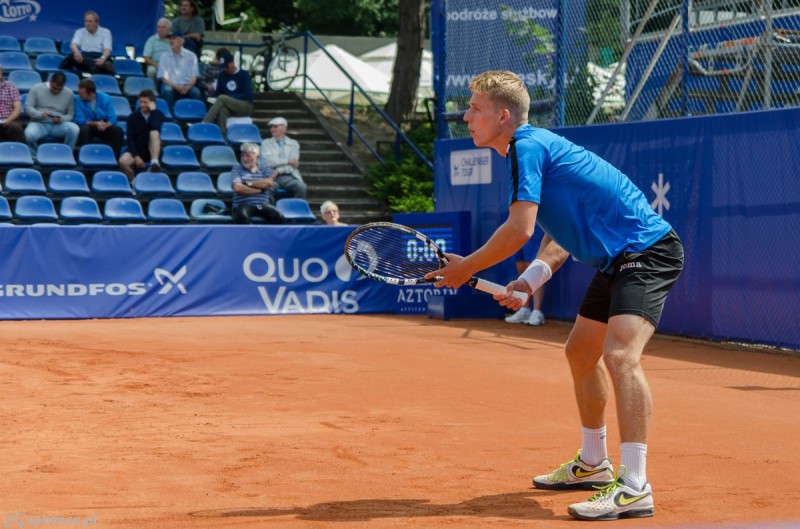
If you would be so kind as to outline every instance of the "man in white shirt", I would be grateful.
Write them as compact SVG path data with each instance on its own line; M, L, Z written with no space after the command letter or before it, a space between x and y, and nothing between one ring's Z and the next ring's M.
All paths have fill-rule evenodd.
M186 98L202 100L202 94L196 85L198 74L198 61L196 55L183 47L184 37L180 31L174 30L169 33L170 51L164 54L159 62L157 77L161 83L160 94L171 110L176 100Z
M307 187L298 169L300 153L299 142L285 135L289 123L282 117L276 117L269 121L268 125L272 137L262 141L261 149L261 163L277 171L276 182L280 188L286 190L291 197L305 198L307 193Z
M72 53L65 58L60 65L60 69L72 71L76 73L87 72L93 74L98 73L113 74L113 64L111 60L112 48L112 36L109 30L99 25L99 17L95 11L85 11L84 18L84 27L75 31L70 47Z
M169 19L165 18L161 18L157 23L157 32L149 37L146 42L142 53L146 67L146 76L155 80L160 59L164 54L170 51L170 45L168 35L171 30L171 23Z

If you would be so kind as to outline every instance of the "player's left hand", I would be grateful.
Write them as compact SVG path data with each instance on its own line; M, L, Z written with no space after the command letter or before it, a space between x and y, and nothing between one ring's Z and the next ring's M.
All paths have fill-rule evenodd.
M497 294L492 296L500 305L515 311L517 310L527 303L528 297L521 299L512 295L514 291L522 292L530 296L532 293L528 284L523 279L517 279L507 284L506 289L506 293L501 295Z

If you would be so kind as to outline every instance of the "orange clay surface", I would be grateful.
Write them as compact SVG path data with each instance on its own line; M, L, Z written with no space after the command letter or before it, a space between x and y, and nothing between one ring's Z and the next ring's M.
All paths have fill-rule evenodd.
M533 490L530 479L573 457L580 444L579 426L563 346L571 325L554 321L537 329L490 320L433 320L421 316L293 316L0 322L0 398L2 402L0 518L33 527L33 517L79 517L100 528L392 528L575 527L594 523L571 521L566 506L589 497L587 493ZM656 336L643 359L655 401L648 470L656 503L655 518L596 523L608 527L727 527L800 526L800 358ZM609 410L609 450L616 463L620 452L613 401Z

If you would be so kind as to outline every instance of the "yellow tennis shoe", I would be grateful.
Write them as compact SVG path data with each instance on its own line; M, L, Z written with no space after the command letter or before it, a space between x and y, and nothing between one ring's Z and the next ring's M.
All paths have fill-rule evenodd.
M613 466L609 460L605 459L597 465L593 466L587 464L580 459L580 449L574 459L565 463L549 474L533 477L533 485L537 488L551 490L584 489L591 489L606 486L614 481Z
M615 520L619 518L640 518L653 516L655 511L651 486L647 482L642 490L636 490L626 485L622 478L625 473L625 466L620 466L619 472L611 483L603 487L586 501L570 505L568 509L569 514L575 518L583 520Z

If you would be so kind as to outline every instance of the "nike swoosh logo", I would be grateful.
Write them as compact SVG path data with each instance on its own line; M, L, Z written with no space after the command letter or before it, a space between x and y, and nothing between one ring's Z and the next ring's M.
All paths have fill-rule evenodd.
M624 507L643 499L651 494L648 493L641 495L636 495L632 496L625 493L626 492L621 492L615 499L615 503L620 506Z
M575 476L578 478L588 477L607 471L603 468L590 470L585 470L579 466L576 466L573 471Z

